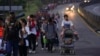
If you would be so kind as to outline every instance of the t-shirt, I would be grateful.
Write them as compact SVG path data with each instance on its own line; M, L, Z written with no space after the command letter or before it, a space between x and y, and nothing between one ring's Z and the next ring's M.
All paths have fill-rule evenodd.
M73 27L73 25L72 21L69 21L63 20L61 26L66 28L70 28L72 25Z

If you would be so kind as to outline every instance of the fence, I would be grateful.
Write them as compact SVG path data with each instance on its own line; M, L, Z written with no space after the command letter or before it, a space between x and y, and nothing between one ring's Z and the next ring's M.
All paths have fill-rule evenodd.
M94 14L93 14L90 12L84 9L84 7L97 3L99 2L91 2L89 3L80 3L78 10L78 12L83 18L95 31L99 30L100 32L100 16L98 16Z
M0 11L23 11L23 6L0 6Z

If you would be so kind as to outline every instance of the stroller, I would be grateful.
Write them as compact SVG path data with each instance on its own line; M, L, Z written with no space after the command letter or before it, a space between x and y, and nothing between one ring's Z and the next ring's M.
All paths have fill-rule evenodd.
M62 44L60 48L61 48L60 53L61 54L75 54L74 45L74 34L72 30L70 29L68 29L64 31L64 37L62 39Z

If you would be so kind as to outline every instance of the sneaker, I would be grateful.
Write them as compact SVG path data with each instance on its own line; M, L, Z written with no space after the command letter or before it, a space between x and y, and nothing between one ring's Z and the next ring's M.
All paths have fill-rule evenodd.
M36 46L38 47L38 42L36 42Z
M29 53L32 53L32 50L29 50Z
M37 51L32 51L33 54L37 53L35 52Z
M44 50L44 48L41 48L41 50Z
M52 51L55 51L55 47L54 48L53 46Z

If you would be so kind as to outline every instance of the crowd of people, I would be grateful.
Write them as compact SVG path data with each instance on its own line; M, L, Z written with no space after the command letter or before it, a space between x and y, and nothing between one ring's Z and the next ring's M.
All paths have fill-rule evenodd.
M59 46L59 42L58 33L59 28L58 25L60 17L58 13L54 14L51 14L39 12L36 14L35 15L31 14L26 17L28 18L24 18L18 19L17 18L14 12L10 12L10 13L3 22L3 20L1 20L3 18L0 18L0 42L1 42L0 46L1 50L0 48L0 52L1 52L5 53L6 56L11 56L13 52L13 56L27 56L28 53L36 53L36 49L38 41L39 39L41 42L41 49L43 50L45 49L49 51L49 52L53 52L54 45L55 46ZM61 36L62 37L64 33L64 28L68 27L72 29L74 31L75 31L74 24L72 22L68 20L68 16L66 15L64 15L64 22L63 20L61 25L62 29ZM77 35L77 32L74 33ZM2 48L3 47L5 46L5 48ZM2 50L4 49L4 51Z
M48 14L42 13L40 12L34 15L32 14L28 15L27 18L23 18L19 19L17 18L14 12L10 12L9 14L3 22L2 18L0 18L0 42L1 42L0 46L1 50L0 48L0 53L5 53L6 56L12 56L10 55L16 56L20 55L21 56L27 56L28 53L36 53L36 49L39 38L41 41L41 48L42 50L46 49L51 52L52 52L53 47L55 40L58 41L57 29L57 25L59 17L59 16L58 12L57 14L51 14L53 15L46 13ZM5 47L5 49L3 48L1 47ZM59 44L57 43L56 43L57 45ZM5 45L6 43L6 47Z

